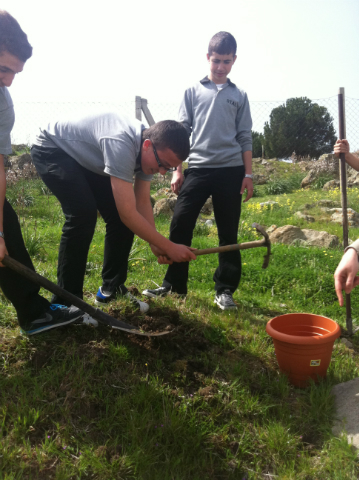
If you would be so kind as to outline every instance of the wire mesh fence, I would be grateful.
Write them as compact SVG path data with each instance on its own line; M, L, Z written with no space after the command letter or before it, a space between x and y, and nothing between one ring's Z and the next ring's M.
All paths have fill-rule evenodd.
M289 113L285 113L289 101L251 101L250 104L254 131L266 135L259 137L259 142L264 143L266 156L270 156L272 152L270 146L268 128L272 128L272 143L282 138L283 142L282 148L278 150L280 158L290 157L294 151L304 145L304 151L309 142L326 144L327 153L332 151L332 144L338 136L338 97L335 95L331 97L311 100L311 105L325 108L309 109L302 105ZM16 120L12 135L12 144L22 143L29 144L33 142L41 127L45 127L48 123L63 118L69 117L76 113L84 114L101 110L117 110L134 118L136 105L134 100L111 102L81 102L77 101L61 102L19 102L15 104ZM346 126L346 136L349 142L351 151L359 151L359 99L346 97L345 102ZM152 102L148 98L148 106L155 121L170 119L177 119L179 103L163 102ZM324 138L323 134L317 129L318 122L325 123L324 118L328 113L333 126L331 133ZM146 124L144 115L141 120ZM277 123L279 117L281 122Z

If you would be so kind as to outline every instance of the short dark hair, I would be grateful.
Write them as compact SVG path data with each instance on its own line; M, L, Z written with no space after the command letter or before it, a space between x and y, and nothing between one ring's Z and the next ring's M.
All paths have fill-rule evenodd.
M0 10L0 56L5 51L15 56L24 63L32 56L32 47L28 41L27 36L23 31L15 18L11 16L6 10Z
M214 52L220 55L227 55L231 54L236 55L237 48L237 44L235 38L231 34L227 32L221 31L214 35L209 42L208 51L210 57Z
M186 130L182 124L173 120L164 120L156 123L142 132L142 141L149 139L155 146L156 150L163 150L167 148L173 151L180 160L183 161L187 159L190 149L189 136Z

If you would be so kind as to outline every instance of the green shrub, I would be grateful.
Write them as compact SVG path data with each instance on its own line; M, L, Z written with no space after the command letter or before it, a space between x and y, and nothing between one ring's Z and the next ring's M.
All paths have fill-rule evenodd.
M315 190L322 189L324 185L328 182L334 178L332 176L327 174L328 175L322 175L318 177L315 181L315 182L310 185L310 188Z
M269 195L278 195L286 193L290 193L300 188L302 179L303 179L303 174L296 173L292 175L286 179L279 179L272 181L265 185L265 193Z
M194 238L195 237L204 236L208 236L210 232L210 230L209 226L204 223L196 223L193 233Z
M29 207L33 205L35 200L33 196L31 194L24 191L20 191L16 189L12 189L7 191L7 196L6 194L7 199L12 206L22 206Z

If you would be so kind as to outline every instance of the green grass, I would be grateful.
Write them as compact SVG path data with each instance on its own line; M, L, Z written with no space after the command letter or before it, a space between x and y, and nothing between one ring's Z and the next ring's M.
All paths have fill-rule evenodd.
M242 251L243 274L240 286L234 297L238 305L238 313L220 311L213 303L213 274L217 265L217 255L202 256L190 264L189 294L185 300L175 296L149 301L151 308L147 319L133 311L128 301L119 299L106 310L114 316L123 315L129 323L153 322L158 326L170 325L173 333L161 338L136 337L102 327L71 326L28 338L20 336L14 309L1 294L0 329L0 479L149 479L296 479L357 479L359 474L358 457L346 440L332 436L331 428L335 412L330 390L334 384L359 376L359 340L353 336L354 349L349 349L337 341L326 379L303 390L295 389L278 370L272 341L265 332L266 322L274 316L289 312L309 312L329 316L345 327L345 309L339 307L334 293L333 273L342 255L341 249L325 249L274 245L269 269L261 269L264 249ZM34 198L32 205L16 204L25 238L41 241L41 248L32 250L33 260L38 272L56 282L57 252L63 220L61 209L55 198L37 180L16 185ZM256 197L243 206L239 236L239 242L257 238L250 226L255 221L266 226L291 224L308 228L292 215L302 205L315 203L323 198L339 199L338 192L304 191L297 189L293 193ZM136 238L130 260L127 285L134 293L162 282L166 268L157 263L146 243ZM84 287L86 300L91 304L100 283L103 252L104 222L99 218L89 255ZM216 227L198 226L192 246L203 248L217 245ZM341 226L330 223L318 206L307 211L318 219L308 227L328 231L341 237ZM359 292L354 290L352 297L353 324L358 324ZM155 222L160 233L168 235L169 219L159 217ZM359 211L359 194L350 190L348 204ZM259 203L268 200L279 201L279 208L260 208ZM358 238L359 229L350 229L350 238ZM158 181L155 190L166 185Z

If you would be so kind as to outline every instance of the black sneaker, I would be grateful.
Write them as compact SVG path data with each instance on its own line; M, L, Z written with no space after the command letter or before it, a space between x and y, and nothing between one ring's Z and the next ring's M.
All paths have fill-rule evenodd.
M156 289L146 289L141 293L144 295L152 298L163 297L171 293L171 288L165 287L160 287Z
M130 299L131 303L137 308L139 308L142 313L146 313L150 308L147 303L141 301L131 294L123 284L114 292L109 292L105 291L100 286L96 296L95 305L102 306L108 303L114 299L118 296L122 296Z
M28 328L24 329L21 328L21 333L28 335L32 335L40 333L44 331L74 323L84 315L84 312L75 306L67 307L63 305L56 304L52 304L49 308L45 313L43 317L35 320L30 323Z
M237 306L233 300L232 294L230 290L226 289L220 294L216 294L215 297L214 302L223 310L232 310L237 309Z

